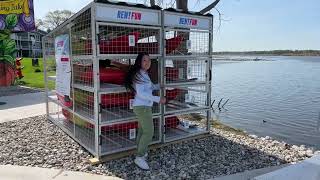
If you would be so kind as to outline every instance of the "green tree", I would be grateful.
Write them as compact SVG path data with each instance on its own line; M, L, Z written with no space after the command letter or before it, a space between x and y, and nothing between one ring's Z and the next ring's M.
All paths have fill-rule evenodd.
M73 15L74 13L68 10L56 10L52 12L48 12L44 18L42 19L37 19L36 22L36 26L40 29L50 31L56 28L57 27Z

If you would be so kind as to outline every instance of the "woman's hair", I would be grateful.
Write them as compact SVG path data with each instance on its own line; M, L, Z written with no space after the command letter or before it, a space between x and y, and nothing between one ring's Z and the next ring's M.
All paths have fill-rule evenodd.
M136 58L134 65L131 65L129 68L129 70L125 78L124 84L126 88L130 90L130 91L135 93L136 92L133 86L133 85L135 82L139 82L143 81L141 79L140 71L142 67L142 60L145 55L149 56L149 54L147 53L139 53L137 57Z

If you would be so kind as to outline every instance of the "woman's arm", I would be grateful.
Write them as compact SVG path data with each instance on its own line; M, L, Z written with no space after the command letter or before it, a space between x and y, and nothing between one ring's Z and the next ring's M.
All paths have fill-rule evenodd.
M158 96L154 96L147 93L146 93L144 89L146 85L143 83L136 83L136 96L142 99L147 100L148 100L158 103L160 102L160 97Z
M160 90L160 84L153 84L152 82L152 90Z

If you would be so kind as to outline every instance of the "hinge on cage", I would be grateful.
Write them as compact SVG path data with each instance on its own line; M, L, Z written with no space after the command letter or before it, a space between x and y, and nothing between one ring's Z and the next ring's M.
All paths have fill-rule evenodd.
M102 145L102 137L103 136L99 135L99 145Z
M213 80L212 79L212 70L210 68L209 73L209 81Z
M97 40L96 43L97 45L100 44L100 34L97 34L96 36Z

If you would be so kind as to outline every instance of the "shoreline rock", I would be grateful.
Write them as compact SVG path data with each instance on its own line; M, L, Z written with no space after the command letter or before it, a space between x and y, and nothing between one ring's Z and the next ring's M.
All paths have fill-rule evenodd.
M51 168L55 168L75 171L79 171L120 177L126 179L135 179L143 177L146 179L206 179L224 175L232 174L249 170L290 163L295 163L305 159L316 153L314 149L303 146L290 145L283 142L276 141L269 137L259 137L241 134L237 134L231 131L216 128L211 131L212 136L205 138L169 145L160 149L150 150L148 161L151 167L151 171L143 171L135 166L133 162L133 156L107 162L99 165L93 166L88 163L88 159L92 157L89 153L57 127L53 124L45 119L45 116L39 116L0 124L0 164L5 165L5 164Z

